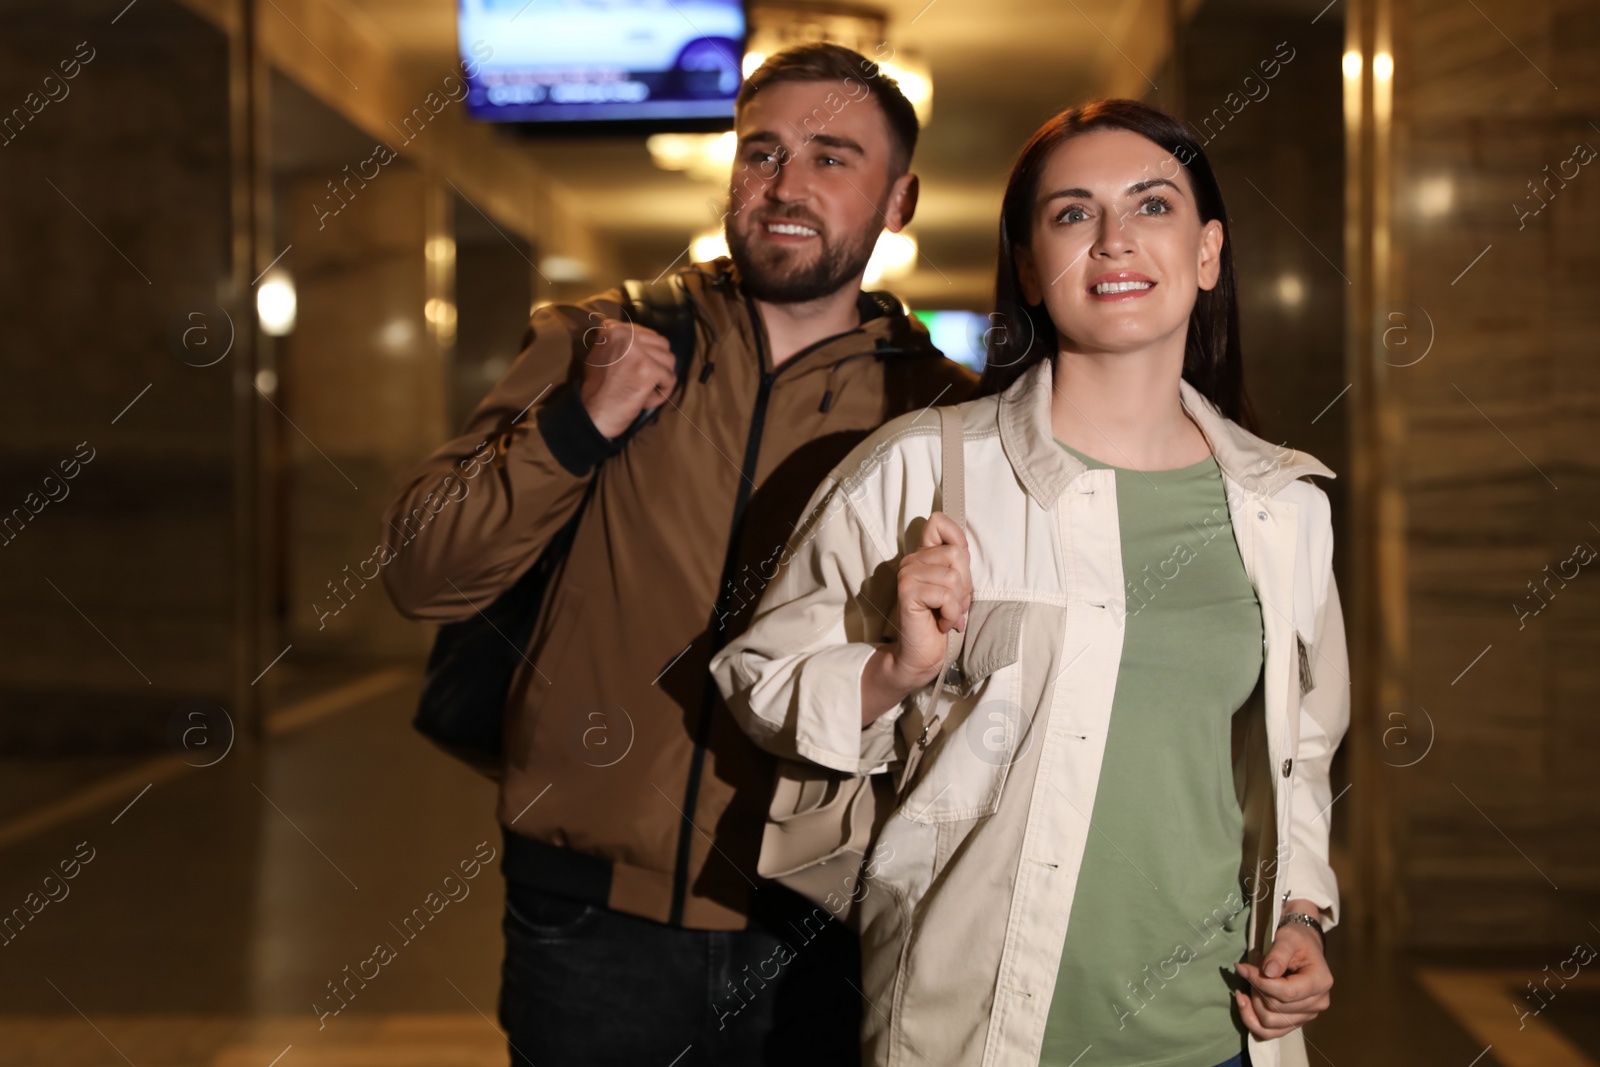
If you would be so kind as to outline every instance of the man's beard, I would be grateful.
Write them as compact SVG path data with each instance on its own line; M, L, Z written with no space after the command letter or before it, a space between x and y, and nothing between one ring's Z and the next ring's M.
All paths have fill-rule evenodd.
M744 289L751 297L771 303L805 303L831 295L863 271L873 251L874 239L868 231L859 232L835 245L814 219L791 215L764 214L751 222L754 227L764 227L768 222L790 219L818 230L820 250L806 266L794 266L796 249L768 246L759 254L754 254L746 231L731 224L726 229L730 255L739 273Z

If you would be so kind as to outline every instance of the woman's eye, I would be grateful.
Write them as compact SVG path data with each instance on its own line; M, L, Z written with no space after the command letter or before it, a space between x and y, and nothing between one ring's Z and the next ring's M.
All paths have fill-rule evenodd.
M1079 222L1088 218L1087 212L1081 207L1074 206L1063 210L1057 217L1057 222Z
M1163 215L1169 213L1171 209L1169 202L1160 196L1151 196L1141 203L1139 213L1150 215Z

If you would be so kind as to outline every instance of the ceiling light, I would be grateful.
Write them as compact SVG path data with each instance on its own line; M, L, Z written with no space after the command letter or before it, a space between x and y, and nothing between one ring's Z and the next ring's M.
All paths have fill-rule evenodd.
M726 184L729 179L737 147L737 137L733 130L720 133L704 134L663 133L647 137L646 145L653 163L660 169L685 172L690 179Z
M933 92L930 69L927 63L902 51L892 60L881 60L879 65L882 72L895 80L902 92L913 106L920 125L926 126L931 118L931 107Z
M560 255L550 255L542 258L539 265L539 270L546 280L553 284L586 282L590 276L590 266L584 261L575 257Z

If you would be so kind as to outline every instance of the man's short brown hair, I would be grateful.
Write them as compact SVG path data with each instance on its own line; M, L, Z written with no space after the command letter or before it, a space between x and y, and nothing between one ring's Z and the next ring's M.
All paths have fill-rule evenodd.
M744 81L736 101L736 114L741 112L763 88L784 82L855 81L864 84L885 115L891 134L891 173L897 176L908 171L918 137L919 125L914 108L895 80L882 70L877 62L847 48L831 43L815 42L784 49L771 55Z

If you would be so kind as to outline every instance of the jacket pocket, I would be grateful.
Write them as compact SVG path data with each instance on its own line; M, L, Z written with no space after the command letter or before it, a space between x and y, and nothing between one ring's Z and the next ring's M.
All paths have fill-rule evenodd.
M1028 604L1022 601L974 600L969 612L966 637L940 707L933 710L941 719L941 728L923 758L918 775L900 804L899 814L913 821L932 824L993 815L1009 768L1026 749L1030 717L1019 705L1023 624Z
M996 671L1015 664L1020 655L1022 625L1027 606L1023 601L974 601L969 611L967 639L963 643L958 659L959 685L964 689L970 690Z

